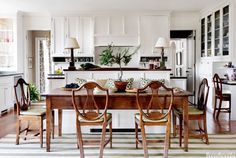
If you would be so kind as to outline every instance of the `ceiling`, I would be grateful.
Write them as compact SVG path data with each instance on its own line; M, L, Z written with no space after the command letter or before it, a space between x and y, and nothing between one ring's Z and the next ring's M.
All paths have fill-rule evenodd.
M35 12L45 12L50 13L54 12L79 11L89 11L94 10L98 11L103 10L159 10L182 11L198 11L212 5L220 2L222 0L0 0L0 11L12 11Z

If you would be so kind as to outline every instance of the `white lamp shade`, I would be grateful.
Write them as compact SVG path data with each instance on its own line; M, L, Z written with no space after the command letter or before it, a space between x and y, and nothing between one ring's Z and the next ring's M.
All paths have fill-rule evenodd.
M169 47L169 43L167 41L164 37L160 37L157 41L155 45L155 48L160 48Z
M77 38L67 38L65 46L65 49L77 48L81 48L80 47L76 39Z

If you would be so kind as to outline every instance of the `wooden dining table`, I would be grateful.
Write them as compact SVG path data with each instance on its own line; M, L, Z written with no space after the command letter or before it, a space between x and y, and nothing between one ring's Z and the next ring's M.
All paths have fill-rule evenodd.
M46 97L46 151L48 152L50 151L51 131L51 111L54 109L58 109L59 113L58 132L60 136L62 132L62 127L61 129L62 123L62 110L65 109L73 109L72 100L72 92L70 91L65 90L61 88L58 88L51 90L41 94L42 96ZM121 93L110 91L109 94L109 103L108 110L129 110L138 109L136 102L136 93L129 93L125 92ZM188 136L189 138L188 129L188 97L194 95L190 92L186 91L180 91L182 92L174 93L173 107L179 107L183 108L184 131L184 150L188 152ZM161 102L168 106L168 103L170 99L170 94L164 90L160 90L159 92L160 102ZM105 94L100 92L95 92L95 101L96 99L98 105L104 105L103 103L105 99ZM78 100L82 101L86 99L86 94L85 89L84 91L80 91L76 93L76 97L78 97ZM146 98L150 97L151 93L147 92L143 93L142 92L142 97ZM145 101L146 103L148 99L143 99L143 106L145 106Z

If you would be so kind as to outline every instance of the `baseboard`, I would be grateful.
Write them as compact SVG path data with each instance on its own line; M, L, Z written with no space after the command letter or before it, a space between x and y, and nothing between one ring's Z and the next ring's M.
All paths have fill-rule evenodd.
M135 132L135 129L133 128L116 128L112 129L112 132ZM93 132L100 132L103 130L100 128L92 128L94 129L90 129L91 134ZM106 129L106 132L109 132L109 129ZM140 132L140 129L137 130Z

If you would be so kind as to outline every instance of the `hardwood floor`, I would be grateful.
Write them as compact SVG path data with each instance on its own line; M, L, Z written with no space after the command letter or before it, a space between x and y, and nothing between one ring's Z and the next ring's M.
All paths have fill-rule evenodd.
M219 121L214 120L212 114L213 113L208 112L207 115L207 119L208 133L211 134L236 134L236 121L228 121L228 114L223 114L225 113L220 114L220 116ZM0 138L10 133L15 133L16 119L16 115L14 110L10 110L10 111L4 114L1 114L0 119ZM191 128L194 128L195 124L193 123L191 123Z

